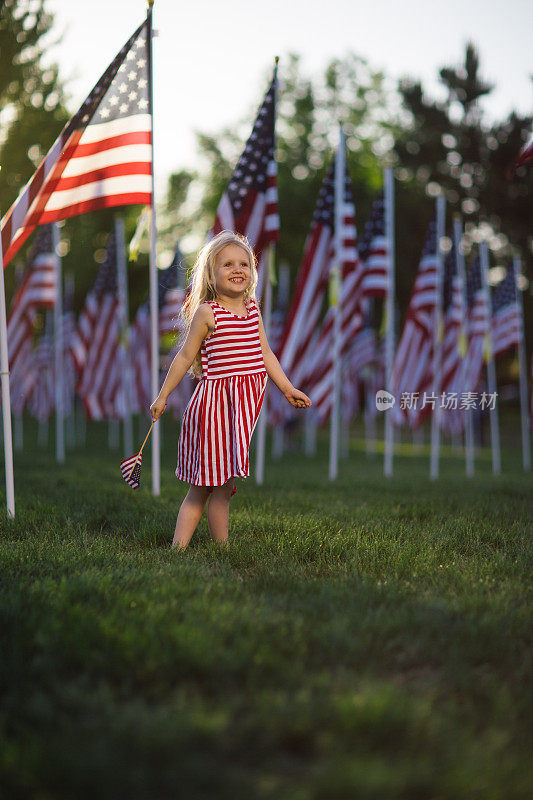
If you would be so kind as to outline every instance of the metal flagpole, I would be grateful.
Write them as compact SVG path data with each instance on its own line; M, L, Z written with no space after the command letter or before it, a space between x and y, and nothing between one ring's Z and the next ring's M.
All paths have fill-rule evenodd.
M387 268L388 272L387 293L384 311L386 318L385 368L386 390L391 394L392 388L392 378L395 344L395 234L394 211L394 174L392 168L386 168L384 174L385 224L387 247ZM394 429L391 408L385 415L385 436L384 473L385 477L391 477L393 473Z
M330 302L334 309L333 370L333 393L331 410L330 435L329 480L336 479L338 472L338 457L339 417L340 395L341 317L342 267L342 232L345 174L345 150L344 135L341 124L339 126L339 142L335 164L334 227L334 258L333 265L330 270Z
M463 229L460 215L455 215L453 228L454 234L454 241L457 271L460 287L463 327L461 334L462 340L459 346L467 350L468 334L466 328L467 320L466 275L463 245ZM474 473L473 419L472 421L472 408L466 408L465 413L465 468L467 477L472 477ZM462 390L466 383L467 352L461 352L460 385Z
M123 421L124 439L123 445L125 457L133 451L133 438L131 404L131 365L129 341L129 313L125 231L124 221L122 217L117 215L115 219L115 234L117 258L119 310L120 318L120 348L121 374L121 388L123 399L123 409L124 417Z
M158 311L157 272L157 244L155 198L154 164L153 77L152 40L153 36L152 25L152 8L155 0L148 0L147 21L148 19L147 41L149 85L149 95L151 126L151 146L152 156L151 187L152 199L150 221L151 228L150 253L149 269L150 273L150 308L151 330L151 390L152 398L157 397L159 390L159 334ZM154 496L160 496L160 426L155 426L152 439L152 492Z
M2 244L0 235L0 371L2 394L3 433L6 491L6 502L7 514L8 518L14 518L15 513L13 457L9 376L9 370L7 336L7 324L5 294L4 270Z
M531 468L531 445L528 424L528 379L526 359L525 344L523 308L523 298L519 292L518 279L521 274L521 259L517 254L513 259L513 268L515 275L515 291L519 314L519 326L520 324L518 350L519 375L521 418L523 469L528 472Z
M431 418L431 451L430 478L434 480L439 477L440 431L440 401L442 346L442 332L443 323L442 316L442 292L443 258L441 246L445 230L445 198L443 194L437 198L436 219L436 274L435 307L433 342L433 357L432 361L434 405Z
M58 463L65 463L64 424L63 399L63 327L62 320L63 316L62 267L60 252L60 232L58 222L53 222L52 235L54 258L56 274L56 295L53 314L54 324L54 356L56 423L56 459Z
M492 341L492 316L491 301L488 282L489 262L488 248L487 243L483 241L479 246L481 276L487 316L487 323L486 346L488 393L495 396L494 407L490 409L490 418L491 440L493 474L501 474L501 462L499 430L496 375Z

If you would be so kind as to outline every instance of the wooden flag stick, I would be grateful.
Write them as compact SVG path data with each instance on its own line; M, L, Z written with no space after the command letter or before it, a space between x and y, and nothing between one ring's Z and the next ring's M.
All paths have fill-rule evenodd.
M152 430L155 420L153 420L149 430L139 451L136 457L135 461L129 474L128 475L128 479L130 478L136 465L148 438Z

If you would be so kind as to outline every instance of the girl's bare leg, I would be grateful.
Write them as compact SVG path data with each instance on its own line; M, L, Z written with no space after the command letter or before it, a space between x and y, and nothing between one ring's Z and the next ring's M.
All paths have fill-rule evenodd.
M210 487L196 486L191 485L187 494L183 501L178 514L172 546L182 550L186 548L200 520L208 497L211 490Z
M221 544L227 543L228 538L229 516L229 506L230 500L234 486L234 479L230 478L223 486L214 487L208 504L207 511L208 523L211 536L213 540Z

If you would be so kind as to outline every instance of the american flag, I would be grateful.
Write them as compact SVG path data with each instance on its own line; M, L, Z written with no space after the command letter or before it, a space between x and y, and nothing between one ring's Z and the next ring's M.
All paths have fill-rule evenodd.
M178 333L178 317L184 298L184 292L183 288L185 271L185 260L178 243L172 262L169 267L159 274L158 280L159 298L159 336Z
M275 158L275 127L278 79L276 66L272 81L257 115L252 131L218 207L212 232L213 236L225 229L234 231L247 237L257 256L259 267L259 278L256 295L261 298L263 281L262 255L268 244L277 241L279 233L279 223L277 197L277 166Z
M307 382L311 385L317 385L331 368L331 356L334 314L333 306L329 308L319 330L318 321L328 283L331 263L334 258L334 191L335 157L330 164L320 193L305 247L302 265L298 277L295 293L283 333L278 357L282 367L296 385ZM362 319L359 307L362 276L362 266L357 254L356 243L355 211L349 174L346 170L342 215L343 228L341 233L342 249L340 256L342 271L342 291L339 300L341 311L341 352L345 354L347 346L361 327Z
M464 368L464 359L466 355L466 299L463 295L460 277L458 272L455 245L450 250L444 262L443 291L443 313L444 329L441 356L441 393L459 396L463 390ZM449 432L459 432L462 428L464 421L464 413L459 409L449 408L444 405L441 410L440 421L442 429Z
M151 27L150 12L147 19L138 27L95 86L79 110L67 124L32 177L1 221L1 231L5 267L36 226L105 207L138 203L151 204L151 116L149 88L149 62Z
M7 323L7 337L10 368L14 367L21 348L28 339L32 341L38 308L52 308L56 302L57 290L56 260L53 251L51 226L47 225L38 231L29 259L29 266L13 299Z
M429 227L417 277L412 292L402 333L393 364L392 391L397 401L393 410L395 424L407 423L413 428L418 426L430 409L429 403L422 409L423 392L430 389L433 376L433 342L436 312L438 255L437 250L436 223L433 219ZM415 408L401 408L400 400L403 393L419 393L420 397Z
M363 293L365 297L384 297L388 294L390 281L388 264L389 256L385 231L385 216L384 195L382 191L373 203L371 215L365 226L363 234L358 244L359 257L364 264Z
M83 401L87 417L92 420L118 417L115 401L121 386L122 377L120 373L118 353L120 330L119 311L119 300L117 288L117 258L115 236L111 233L108 240L105 260L100 268L92 290L87 296L79 321L79 331L86 350L85 362L78 386L78 392Z
M125 482L135 490L139 488L140 484L142 460L142 452L125 459L120 464L122 477L124 478Z
M466 310L462 292L460 278L458 274L455 247L451 247L444 263L443 290L443 310L444 328L442 354L441 391L448 391L454 380L461 365L465 343L465 333L463 327L466 314Z
M493 293L492 300L492 347L494 357L502 354L514 346L519 346L522 330L521 310L518 295L514 266L510 266L503 280L498 284Z
M480 260L476 257L467 274L468 337L468 347L464 369L464 386L463 391L476 391L480 382L484 365L487 359L488 351L488 339L490 327L490 310L487 306L486 295L484 291Z

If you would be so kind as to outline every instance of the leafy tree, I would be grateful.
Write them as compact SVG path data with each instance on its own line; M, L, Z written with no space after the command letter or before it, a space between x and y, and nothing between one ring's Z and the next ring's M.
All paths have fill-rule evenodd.
M440 80L446 91L445 100L437 101L427 96L420 82L403 80L399 88L409 120L403 136L397 139L395 148L400 166L397 172L407 183L418 187L418 194L436 195L442 188L446 194L449 220L453 212L462 212L466 219L466 230L471 244L479 238L480 230L489 235L489 245L497 262L509 261L514 245L522 250L525 271L531 271L531 219L533 215L533 171L525 167L519 169L513 180L509 180L507 172L529 134L533 117L511 113L507 119L490 124L486 122L481 102L494 88L480 76L479 56L474 45L470 42L466 47L463 66L440 69ZM525 301L531 312L531 296L526 294Z

